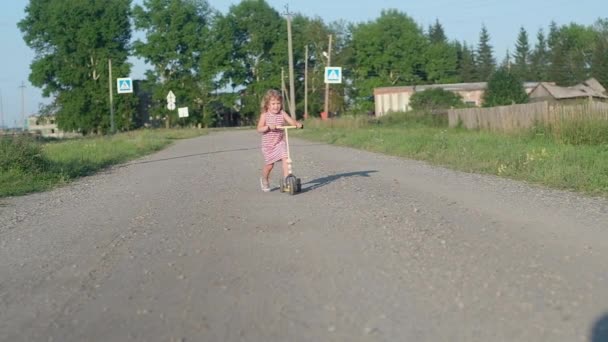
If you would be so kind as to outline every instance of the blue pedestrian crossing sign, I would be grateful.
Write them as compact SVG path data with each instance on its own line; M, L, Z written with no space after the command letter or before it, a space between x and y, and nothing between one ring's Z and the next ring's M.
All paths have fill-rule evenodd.
M122 93L133 93L133 83L131 78L118 78L117 81L117 91L119 94Z
M324 80L325 78L325 83L342 83L342 68L340 67L325 67L325 75Z

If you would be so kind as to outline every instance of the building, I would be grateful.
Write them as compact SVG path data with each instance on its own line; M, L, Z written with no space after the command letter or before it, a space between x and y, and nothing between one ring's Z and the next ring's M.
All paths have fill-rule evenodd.
M529 94L530 102L541 102L545 101L550 102L558 102L562 103L567 102L574 102L582 100L591 99L601 101L608 101L608 95L605 88L595 79L591 78L579 84L569 87L563 87L548 83L543 82L537 85Z
M411 109L409 105L411 96L415 93L429 89L439 88L459 94L465 103L476 106L481 106L483 101L483 96L487 87L487 82L478 82L474 83L437 84L427 85L407 86L374 88L375 116L381 116L391 112L404 112ZM524 82L524 88L528 94L540 83L538 82Z
M28 117L27 124L27 129L30 133L44 137L55 138L69 138L73 137L80 136L80 134L71 132L66 132L59 130L55 121L55 116L37 116L33 115Z

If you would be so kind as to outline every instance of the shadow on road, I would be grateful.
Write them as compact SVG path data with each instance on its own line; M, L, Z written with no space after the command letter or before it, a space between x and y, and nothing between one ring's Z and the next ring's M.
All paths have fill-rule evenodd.
M590 342L608 342L608 312L595 322L592 328Z
M326 185L341 178L356 177L370 177L370 174L378 172L377 170L369 170L367 171L359 171L343 173L328 176L311 180L303 184L302 192L306 192L312 190L313 190ZM303 187L307 185L307 187Z

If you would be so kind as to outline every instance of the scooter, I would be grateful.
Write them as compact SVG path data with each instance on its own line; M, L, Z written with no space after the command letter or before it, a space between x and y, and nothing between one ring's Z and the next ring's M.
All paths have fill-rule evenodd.
M285 135L287 150L287 156L288 176L281 180L280 185L280 192L287 192L291 195L301 192L301 179L296 177L292 172L292 161L290 156L290 152L288 136L288 129L297 129L297 126L279 126L276 128L285 130ZM303 129L303 125L301 128Z

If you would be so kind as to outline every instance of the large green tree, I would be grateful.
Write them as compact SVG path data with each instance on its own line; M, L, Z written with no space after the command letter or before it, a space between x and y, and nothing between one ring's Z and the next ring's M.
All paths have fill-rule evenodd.
M206 0L144 0L142 5L134 6L134 20L136 29L145 31L146 41L137 40L134 44L135 54L143 59L153 67L147 74L148 81L155 85L152 90L154 103L151 113L166 118L168 125L177 122L183 124L204 122L202 123L211 124L203 120L204 107L210 102L209 95L214 89L213 80L216 71L210 61L213 57L210 53L208 47L210 43L210 29L214 14ZM170 90L175 94L177 107L189 107L189 117L185 119L178 119L176 110L170 111L166 109L166 96Z
M248 120L253 120L259 114L261 101L265 92L271 88L281 90L281 68L288 74L287 28L285 19L264 0L243 0L239 4L231 6L227 14L218 19L216 26L221 29L217 33L221 35L226 45L230 47L221 72L221 82L230 85L241 92L240 112Z
M590 70L591 60L593 53L594 42L597 36L592 28L572 23L572 24L560 27L557 31L552 31L550 42L552 46L550 64L548 75L551 81L555 82L559 85L569 86L585 80L590 74Z
M374 87L419 84L425 80L426 76L424 72L425 53L428 43L422 31L413 19L404 13L394 10L384 10L377 20L359 24L352 28L352 42L353 60L352 81L356 96L361 99L372 96ZM369 100L370 108L373 103Z
M108 91L109 69L108 60L112 59L113 77L128 76L130 71L130 65L127 61L129 54L131 0L83 0L65 1L31 0L25 10L25 18L18 23L26 44L35 51L35 58L31 65L31 72L29 78L32 84L42 89L43 96L54 97L58 127L70 131L75 130L85 134L107 131L110 126L110 111ZM132 126L135 103L133 95L124 94L115 98L116 114L116 124L119 129L127 129Z
M477 65L477 75L480 81L487 81L490 77L494 71L496 67L496 61L493 55L493 49L490 43L490 38L489 34L485 25L483 25L480 32L479 41L477 49L476 59Z

